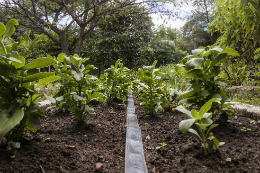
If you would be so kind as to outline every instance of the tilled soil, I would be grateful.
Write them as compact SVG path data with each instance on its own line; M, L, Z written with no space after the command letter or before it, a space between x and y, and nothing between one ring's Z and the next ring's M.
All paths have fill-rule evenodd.
M24 173L32 172L43 173L56 173L61 172L65 173L94 172L104 172L108 173L117 172L124 172L125 143L126 127L126 120L125 116L126 112L126 105L122 105L115 103L109 106L103 103L96 105L92 105L95 109L96 115L92 116L88 115L86 124L76 126L73 120L72 114L60 112L55 114L52 111L46 112L46 119L42 121L42 128L31 136L27 136L27 138L33 138L23 142L21 148L19 149L8 151L3 147L0 148L0 173L7 173L11 172ZM14 154L16 152L14 160L11 158ZM112 108L115 113L110 113Z
M256 122L250 122L252 119L240 116L229 116L228 124L226 127L220 125L213 129L212 131L219 142L225 142L225 144L220 147L220 152L209 155L205 154L199 138L192 133L182 134L179 129L179 124L181 120L188 119L188 116L175 110L167 113L161 113L156 117L145 117L144 109L138 108L136 111L139 118L139 124L141 128L142 137L146 162L147 164L148 172L153 173L161 173L194 172L198 173L202 172L209 173L217 172L224 173L222 172L232 173L230 172L239 173L253 173L260 172L260 137L259 124ZM156 149L156 147L161 145L158 143L166 143L165 149ZM248 131L242 131L244 126ZM231 161L226 161L227 157L231 159ZM195 125L191 127L197 130Z
M125 143L126 127L126 106L115 102L110 105L103 103L92 106L95 108L96 115L88 116L85 124L78 126L74 124L72 114L60 112L53 115L53 110L46 113L46 119L42 121L42 129L29 136L25 136L28 140L24 141L20 149L14 149L8 152L4 147L0 147L0 173L5 173L14 172L21 173L25 172L50 173L59 173L100 172L109 173L124 172ZM136 102L136 113L139 119L139 124L142 131L142 137L146 162L149 173L202 172L233 172L237 173L244 172L252 173L256 172L260 172L260 135L258 122L250 123L252 119L240 116L230 116L228 126L218 126L212 130L217 139L225 144L220 147L220 152L212 155L205 155L199 139L194 134L182 134L179 130L179 121L189 118L185 115L177 111L171 111L166 113L162 112L155 117L145 117L144 109L138 107L139 103ZM166 143L166 150L156 148L160 143ZM241 131L243 127L247 128L247 131ZM228 157L232 161L225 161ZM101 165L101 169L97 169L98 165ZM11 158L15 152L15 158ZM111 113L112 108L115 113Z

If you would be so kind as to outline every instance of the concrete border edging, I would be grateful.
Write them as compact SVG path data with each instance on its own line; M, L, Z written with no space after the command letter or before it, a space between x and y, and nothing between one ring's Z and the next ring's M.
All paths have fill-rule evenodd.
M135 113L135 109L133 97L134 96L130 95L128 96L127 117L127 128L126 137L125 158L125 173L148 173L144 155L143 151L143 147L141 134L141 130L138 124L138 120L136 115L133 113Z

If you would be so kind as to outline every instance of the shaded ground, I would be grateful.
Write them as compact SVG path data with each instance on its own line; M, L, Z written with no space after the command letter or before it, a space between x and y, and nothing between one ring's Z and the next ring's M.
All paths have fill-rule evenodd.
M52 112L47 112L42 129L33 135L26 138L34 138L24 142L21 148L16 150L16 156L13 160L9 157L14 155L14 150L8 152L4 147L0 147L0 173L16 172L19 173L25 172L50 173L97 172L96 167L96 163L102 163L103 169L101 172L109 173L124 172L125 143L126 127L126 106L114 102L111 106L103 104L93 105L97 114L93 117L89 116L87 124L79 126L74 125L72 114L59 113L54 115ZM142 132L142 137L146 161L149 173L158 172L162 173L189 172L233 172L238 173L242 172L249 173L260 172L260 135L258 123L249 123L253 119L237 116L230 116L228 126L219 126L212 130L218 140L225 143L220 149L220 153L211 156L205 155L200 142L197 137L192 134L182 134L179 130L178 126L180 121L187 118L187 116L177 111L171 111L168 113L159 113L158 117L146 117L143 108L137 108L139 104L135 102L136 106L136 113L139 118L139 122ZM166 150L156 149L162 142L166 143ZM244 127L252 130L240 131ZM115 114L109 113L112 107ZM231 161L226 161L227 158L231 158Z
M23 142L21 149L16 149L16 157L13 159L9 158L14 154L14 150L8 151L3 147L0 148L0 172L4 173L11 172L15 172L20 173L24 172L51 173L65 172L74 173L85 172L87 173L96 171L96 163L103 163L103 172L109 173L114 172L123 172L124 168L125 145L126 125L125 119L126 106L115 103L110 106L103 104L94 105L96 114L92 118L89 115L87 124L77 126L74 124L72 115L61 112L54 115L50 112L46 113L46 119L42 123L42 128L38 132L31 136L33 139ZM114 115L109 113L112 107L114 111Z

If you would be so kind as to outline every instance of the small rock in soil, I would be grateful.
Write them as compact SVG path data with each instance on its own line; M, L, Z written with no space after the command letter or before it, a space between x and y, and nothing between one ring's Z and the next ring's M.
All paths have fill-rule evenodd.
M101 163L96 163L96 170L94 171L99 172L101 172L103 169L103 164Z

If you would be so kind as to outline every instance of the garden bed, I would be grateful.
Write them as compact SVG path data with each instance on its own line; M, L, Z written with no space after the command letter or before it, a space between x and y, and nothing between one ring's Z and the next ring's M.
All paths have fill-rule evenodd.
M200 140L194 135L190 133L186 134L182 134L179 129L179 123L180 121L188 118L187 115L181 113L175 110L168 113L160 113L158 117L144 117L145 115L143 108L137 108L136 113L139 118L139 123L141 130L145 156L148 172L155 173L161 172L165 173L178 172L252 172L260 172L260 138L259 124L248 117L239 116L229 116L228 124L227 127L223 126L219 126L211 130L220 142L225 142L224 146L220 146L220 152L212 155L205 155ZM155 148L161 145L158 143L166 143L165 150L161 149L157 149ZM246 128L246 131L242 131L243 128ZM226 161L226 159L231 159L231 161Z
M21 148L8 151L3 147L0 148L1 155L0 156L0 173L5 172L61 172L65 173L72 172L104 172L109 173L120 172L124 172L125 153L126 119L126 105L115 103L109 106L103 103L102 104L92 105L95 109L96 115L92 116L88 116L86 124L78 126L74 124L72 114L60 112L53 115L54 109L45 113L46 119L42 121L42 128L31 136L26 136L27 139L32 138L23 142ZM179 129L179 122L188 116L176 111L171 111L167 113L160 112L157 117L145 117L144 108L138 108L139 103L135 102L136 112L141 130L145 158L147 166L148 172L154 173L181 172L260 172L260 139L259 124L248 117L239 116L230 116L227 127L223 126L215 127L212 131L219 141L226 143L220 147L220 152L213 155L205 155L199 139L194 134L182 134ZM158 143L166 143L166 149L156 149L160 144ZM16 150L15 158L11 158ZM111 108L115 112L111 114ZM229 157L232 161L226 161ZM246 132L242 130L245 126Z
M53 115L53 110L45 112L46 117L42 122L42 128L31 136L26 136L27 139L32 138L23 142L21 148L8 151L3 147L0 148L0 172L6 173L11 172L39 172L37 173L64 172L74 173L83 172L97 172L100 170L107 173L116 172L124 172L124 168L126 124L126 105L115 103L109 106L103 103L102 104L92 105L95 109L96 115L92 116L88 116L86 124L80 125L78 126L74 124L72 114L68 113L60 112ZM11 158L16 150L15 158ZM110 113L111 109L116 113Z

